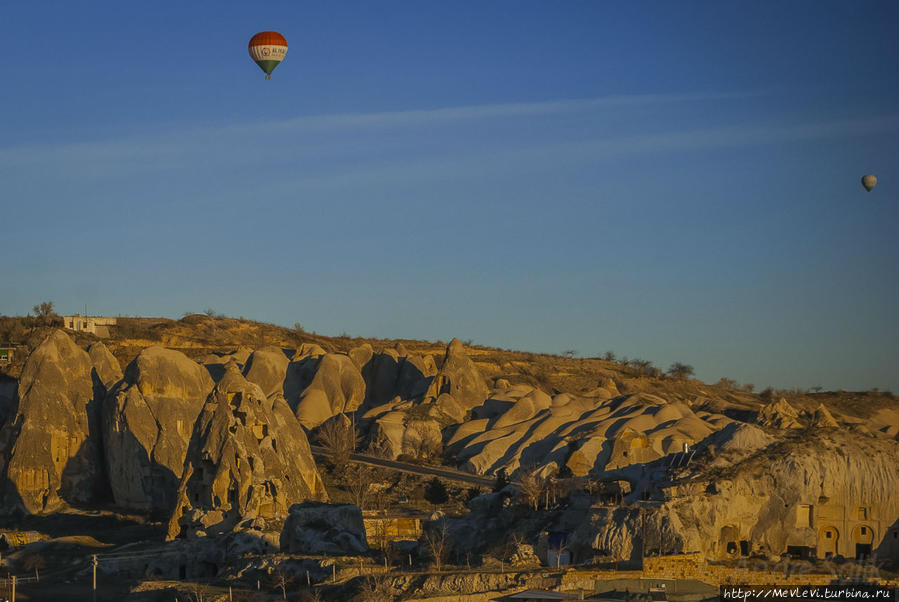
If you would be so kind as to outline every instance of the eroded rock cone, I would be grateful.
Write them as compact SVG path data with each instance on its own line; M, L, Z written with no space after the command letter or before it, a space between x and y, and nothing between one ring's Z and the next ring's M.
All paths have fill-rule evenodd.
M479 405L487 398L489 391L485 381L477 368L467 355L462 344L458 339L454 338L450 343L447 348L443 364L431 383L426 396L437 398L444 393L450 394L457 403L467 410Z
M290 361L280 347L269 346L254 351L247 361L243 373L247 380L258 385L267 396L278 393L283 395L284 382Z
M349 356L335 353L327 353L315 365L313 374L305 365L300 369L306 374L312 374L311 379L301 384L302 389L296 407L296 417L305 428L313 428L321 424L336 414L355 410L364 402L366 387L361 372ZM300 376L298 380L305 381L309 376Z
M102 410L105 455L114 502L122 508L170 513L174 503L193 426L214 383L205 368L178 351L156 347L143 349L126 369L124 378L107 396Z
M245 519L286 517L291 505L307 500L327 499L323 484L317 471L305 433L282 397L267 398L259 386L249 382L236 370L228 370L211 393L196 424L188 453L175 507L168 526L168 539L203 532L209 534L226 533Z
M55 330L27 357L18 386L19 400L16 412L0 434L0 449L9 450L0 457L0 469L4 490L4 510L22 509L29 513L47 513L60 509L67 503L76 505L93 502L104 492L105 484L96 421L96 399L92 374L94 366L89 355L61 330Z
M831 413L823 404L819 404L818 408L814 412L812 419L812 424L817 427L822 428L838 428L839 425Z
M784 429L799 428L801 425L798 418L798 412L787 402L785 398L781 397L777 402L771 402L764 406L759 413L757 420L759 424L770 427L780 429Z

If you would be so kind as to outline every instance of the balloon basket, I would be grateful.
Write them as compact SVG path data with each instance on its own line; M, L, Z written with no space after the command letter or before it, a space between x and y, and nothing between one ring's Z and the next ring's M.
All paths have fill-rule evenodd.
M270 75L266 75L265 79L268 80L272 79L271 78L271 76Z

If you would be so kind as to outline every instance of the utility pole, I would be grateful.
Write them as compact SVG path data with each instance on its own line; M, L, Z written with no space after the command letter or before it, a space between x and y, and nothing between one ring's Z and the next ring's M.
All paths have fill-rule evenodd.
M93 575L92 588L92 601L96 602L97 598L97 568L98 562L96 553L92 557L92 571Z
M11 602L15 602L16 598L16 576L12 576L11 579Z

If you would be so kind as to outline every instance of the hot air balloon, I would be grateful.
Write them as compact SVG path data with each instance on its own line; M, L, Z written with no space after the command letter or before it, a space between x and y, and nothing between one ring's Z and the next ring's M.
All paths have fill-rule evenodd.
M877 183L877 179L875 175L871 174L866 174L861 179L861 183L868 193L875 187Z
M274 31L263 31L254 35L249 42L248 48L250 56L256 63L266 74L266 79L271 79L271 73L285 57L287 50L287 42L283 35Z

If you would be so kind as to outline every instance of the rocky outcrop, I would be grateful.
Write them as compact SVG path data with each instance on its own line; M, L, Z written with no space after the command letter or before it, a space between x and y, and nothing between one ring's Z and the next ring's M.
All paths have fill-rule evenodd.
M284 383L290 361L280 347L270 346L254 351L247 361L243 373L247 380L260 386L266 396L277 394L284 395Z
M664 504L661 514L667 518L680 551L700 551L711 557L726 557L740 554L739 541L752 553L778 557L790 546L811 548L822 558L829 553L853 558L857 553L856 544L871 544L874 548L888 536L890 527L899 517L899 498L893 494L899 486L899 468L895 461L899 454L899 446L895 442L827 429L817 431L813 437L793 438L776 443L741 461L735 462L722 474L718 470L685 484L667 488L664 495L671 500Z
M831 413L823 404L819 404L812 417L812 425L819 428L838 428L839 425Z
M285 523L281 539L281 550L293 554L343 556L367 553L368 547L363 518L359 507L347 504L325 504L308 502L293 506Z
M532 387L519 385L504 391L495 391L483 405L473 409L473 414L481 418L462 425L454 433L447 444L468 471L490 475L503 468L510 476L522 466L540 466L546 472L566 466L577 476L649 462L670 454L678 453L704 439L715 430L709 414L700 417L684 403L671 403L660 397L645 393L602 400L595 397L578 397L562 393L552 397Z
M797 411L787 402L785 398L781 397L777 402L771 402L763 407L760 411L758 417L758 423L764 426L777 429L787 429L800 428L799 416Z
M454 400L466 409L470 409L483 403L489 392L488 388L482 376L474 364L467 355L461 342L454 338L447 347L443 363L426 392L426 396L437 398L444 393L450 394Z
M301 373L297 378L298 383L297 388L301 390L295 408L296 417L305 428L313 428L321 424L331 417L339 413L353 411L361 405L365 397L365 383L359 369L348 355L329 353L313 364L308 364L313 360L307 359L295 368Z
M307 438L282 396L267 397L258 385L249 382L235 369L226 373L209 396L196 423L168 532L169 540L180 535L226 533L246 519L285 517L292 505L311 499L326 499L323 483L316 469Z
M204 368L177 351L152 346L141 351L126 369L124 378L107 396L102 410L105 456L114 502L122 508L144 511L170 512L173 505L194 423L213 385L212 379Z
M96 416L97 402L93 378L94 365L89 355L61 330L55 330L30 354L25 363L18 385L19 402L16 412L0 433L0 450L7 449L5 457L0 457L0 473L4 487L4 505L6 510L21 509L29 513L47 513L61 509L66 503L77 505L94 502L103 494L105 486Z
M107 390L111 389L117 382L123 378L123 374L119 362L102 342L92 343L88 348L88 353L95 370L99 383Z

